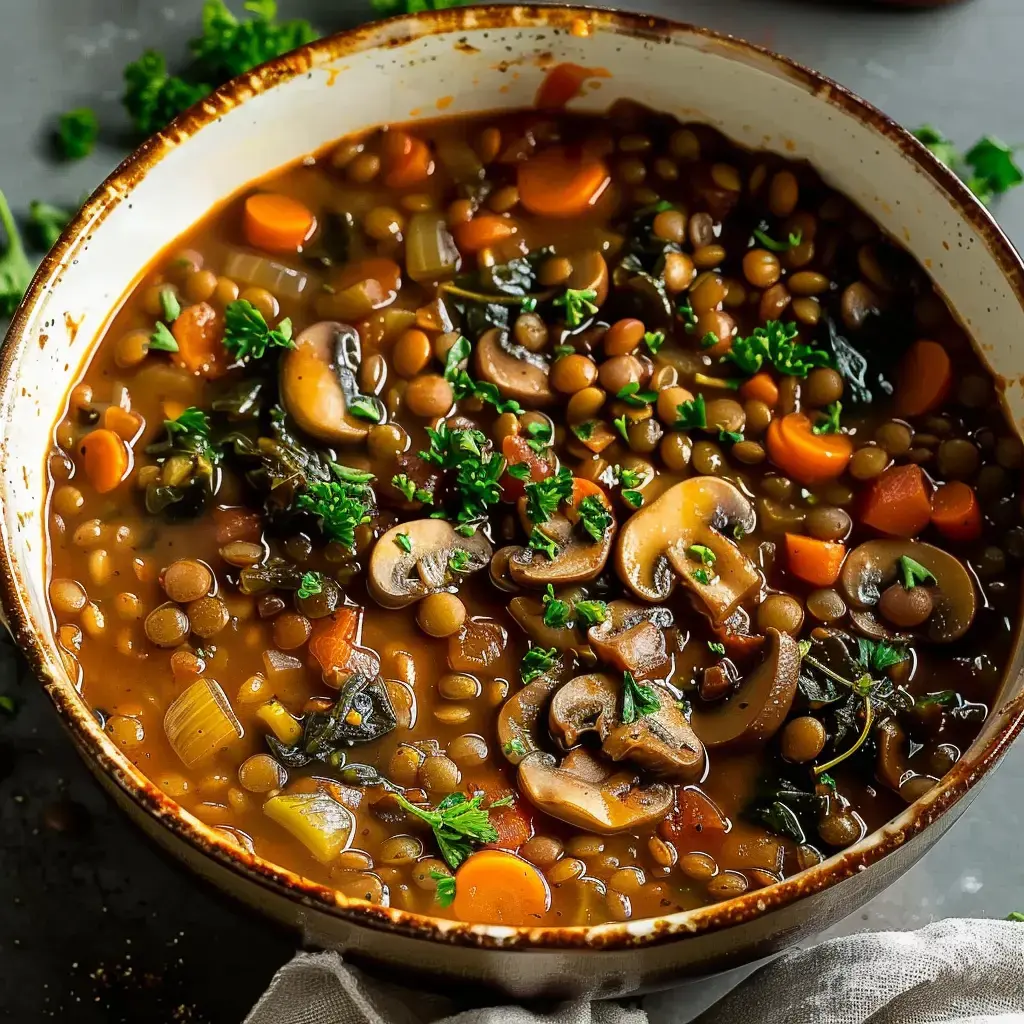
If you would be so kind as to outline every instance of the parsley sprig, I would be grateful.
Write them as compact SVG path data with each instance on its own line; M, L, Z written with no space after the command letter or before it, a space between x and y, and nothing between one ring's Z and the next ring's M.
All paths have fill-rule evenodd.
M549 583L542 597L543 615L543 624L551 628L558 629L568 626L571 622L572 610L569 603L561 600L556 597L553 585Z
M294 347L291 321L287 318L280 321L276 328L270 328L261 312L246 300L236 300L227 304L224 315L225 326L223 344L236 360L243 363L262 359L271 348L290 349Z
M623 675L622 704L621 720L625 724L631 724L639 718L651 715L660 710L661 702L655 690L650 686L638 683L631 672L625 671Z
M678 430L706 428L707 424L706 411L706 403L703 394L697 394L693 399L682 402L677 407L677 418L673 425L673 429Z
M478 791L471 797L456 792L446 796L432 809L424 809L410 802L400 793L395 793L395 799L404 810L429 824L442 856L452 869L456 869L473 851L474 844L494 843L499 839L497 830L490 820L489 809L482 806L484 794ZM502 805L501 801L490 806Z
M301 599L306 599L321 594L323 590L323 577L321 573L317 572L305 572L301 578L299 587L297 591L297 597Z
M838 401L832 403L823 410L825 418L812 426L812 433L817 435L830 434L836 434L841 432L841 427L840 418L842 410L842 403Z
M475 381L461 365L468 359L471 353L471 343L461 334L446 354L444 377L452 385L454 398L458 401L468 398L475 398L492 405L499 414L510 412L518 415L523 411L522 406L516 401L503 399L497 386L493 383Z
M528 483L525 488L527 503L527 514L532 523L544 523L551 519L561 502L569 499L573 491L573 476L567 467L561 467L556 474L536 482Z
M520 669L520 677L523 684L527 684L550 670L558 660L558 651L554 648L546 649L539 647L531 647L522 658Z
M938 159L956 173L985 205L989 205L994 198L1020 185L1024 180L1024 173L1014 159L1016 147L1012 147L991 135L982 136L966 153L961 154L955 145L942 133L930 125L923 125L913 133Z
M593 494L583 498L578 507L579 523L587 534L596 542L602 541L613 520L604 503L600 498Z
M296 496L294 504L297 510L309 513L318 519L322 532L327 540L337 542L350 549L355 547L355 528L369 522L373 505L373 492L365 479L354 479L345 472L347 468L332 464L330 469L338 479L312 482ZM357 474L363 478L367 474Z
M392 485L410 502L417 501L426 504L432 504L434 499L433 493L416 485L407 474L396 474L392 479Z
M936 578L926 567L908 556L904 555L898 559L898 567L904 589L910 590L919 585L926 586L936 584Z
M756 327L750 336L735 338L731 349L721 360L734 363L740 370L749 375L759 372L766 363L783 375L799 377L806 377L812 368L830 366L831 358L827 352L796 342L798 331L797 324L771 320L762 327Z
M802 243L802 232L798 230L790 233L785 241L776 241L766 231L759 228L753 231L753 236L762 247L773 252L782 253L798 246Z
M195 407L188 407L177 418L164 421L168 440L174 449L193 452L213 463L220 462L221 454L210 442L210 420L203 411Z
M566 325L571 329L578 328L588 317L598 313L598 308L593 301L597 296L596 290L586 289L582 290L567 288L564 294L553 301L553 305L564 308Z
M419 457L429 464L455 473L454 492L457 522L470 523L486 516L489 508L500 500L501 490L498 482L505 468L505 459L491 450L484 434L476 429L452 430L443 422L436 429L426 428L430 446L428 450L419 452ZM441 511L431 514L436 518L445 514Z

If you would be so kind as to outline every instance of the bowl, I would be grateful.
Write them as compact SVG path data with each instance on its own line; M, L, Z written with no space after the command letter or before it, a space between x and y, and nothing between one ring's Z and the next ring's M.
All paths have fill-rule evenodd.
M900 127L838 85L770 51L705 30L644 16L582 8L497 5L435 12L374 24L328 38L274 61L222 88L131 155L92 196L45 260L12 324L0 366L0 423L3 469L0 485L0 594L6 621L87 763L127 812L155 839L216 886L300 930L306 943L341 949L373 963L398 964L438 984L454 977L497 987L515 997L621 995L750 962L817 932L861 906L914 863L956 819L1024 724L1024 689L1020 635L992 711L977 740L941 783L884 828L828 860L780 883L720 904L656 919L578 928L510 928L443 921L352 900L240 850L166 797L103 733L63 668L46 602L46 460L67 393L117 305L150 261L189 224L251 181L347 133L386 122L528 106L548 68L564 61L607 70L573 105L599 111L623 96L688 119L707 121L741 143L809 159L830 183L853 198L921 262L958 312L997 379L1013 422L1024 416L1024 353L1014 342L1024 336L1024 265L986 212L956 178Z

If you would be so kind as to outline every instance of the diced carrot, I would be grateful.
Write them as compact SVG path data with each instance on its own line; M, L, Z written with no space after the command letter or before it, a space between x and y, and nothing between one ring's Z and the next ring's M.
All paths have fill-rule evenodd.
M493 844L489 844L490 848L498 848L513 852L530 839L534 831L532 810L528 802L521 800L509 805L493 806L496 802L515 795L515 791L500 780L486 785L474 783L467 784L467 794L471 796L476 792L483 791L485 797L484 805L488 807L489 820L498 832L498 838Z
M269 252L280 253L297 252L314 233L316 226L316 217L306 206L294 198L276 193L258 193L246 198L244 210L244 229L246 240L255 247Z
M543 455L533 450L530 446L527 438L520 435L507 435L502 442L502 452L508 465L526 464L530 470L529 480L520 480L512 476L506 471L501 479L503 501L514 502L524 495L526 483L538 482L553 474L553 463Z
M383 180L386 187L399 189L411 187L424 181L433 172L434 164L429 146L422 140L400 131L389 131L383 137L382 152L385 168Z
M874 479L866 493L862 506L861 521L866 525L891 536L914 537L928 526L932 513L927 484L923 471L916 464L893 466Z
M967 542L975 540L981 536L983 527L980 507L973 489L965 483L957 481L940 485L934 492L931 502L931 522L943 536L950 540Z
M933 341L920 340L913 343L904 355L899 368L895 398L896 410L900 416L909 417L924 415L938 408L948 396L952 385L952 370L949 357L943 346Z
M759 372L744 383L739 390L740 396L745 400L763 401L769 408L774 410L779 400L779 389L771 375L766 372Z
M792 413L772 420L767 433L767 446L770 460L792 478L804 484L809 485L836 478L845 471L853 452L853 442L844 434L813 434L811 421L803 413Z
M573 483L573 489L569 501L570 511L576 511L584 499L591 496L597 497L610 512L612 508L610 500L600 485L590 480L574 476Z
M342 606L328 617L318 620L309 643L309 652L318 661L325 676L329 673L342 671L350 662L359 632L362 609L350 606Z
M570 151L564 147L552 146L518 165L517 181L521 201L526 209L537 215L555 218L568 218L581 215L594 205L605 190L610 180L608 169L604 161L591 154Z
M471 854L458 869L455 876L456 888L452 910L457 918L465 922L520 926L538 924L550 905L550 892L544 878L532 864L510 853L501 850L485 849Z
M482 215L455 227L454 235L457 247L463 253L474 253L494 245L510 237L516 230L514 222L507 218L494 215Z
M105 409L104 414L103 426L119 435L124 441L130 445L136 440L144 427L144 420L139 414L123 409L118 406L111 405Z
M383 293L397 292L401 286L401 268L395 261L382 257L371 257L347 264L344 268L331 282L336 292L340 292L367 281L376 281Z
M173 420L177 419L185 412L188 407L186 403L176 400L168 399L163 401L162 406L163 417L167 420Z
M212 379L223 374L227 368L227 355L222 344L223 332L223 322L214 307L204 301L184 308L173 323L172 331L179 348L174 357L176 362L191 373L196 373Z
M729 829L729 820L716 804L702 791L694 787L687 787L678 791L676 808L661 822L658 830L662 837L679 844L684 853L697 848L703 849L721 839Z
M785 537L789 571L801 579L815 586L822 587L831 586L839 576L846 553L846 547L843 543L825 541L797 534L787 533Z
M107 493L114 490L127 476L131 463L130 452L122 438L112 430L105 428L97 428L85 435L80 445L86 477L98 493Z
M606 68L589 68L573 63L567 62L556 65L547 72L535 97L535 106L542 109L553 109L565 107L568 102L581 94L583 83L590 79L612 77Z

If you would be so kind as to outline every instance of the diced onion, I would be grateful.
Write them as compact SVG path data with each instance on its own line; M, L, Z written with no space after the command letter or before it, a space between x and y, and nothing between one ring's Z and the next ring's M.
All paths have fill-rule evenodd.
M406 269L409 276L416 282L440 279L452 276L458 268L460 254L449 231L444 217L434 212L417 213L410 219L406 236Z
M210 758L242 737L244 731L220 685L214 680L200 678L185 690L168 708L164 718L164 731L172 747L186 766L193 767Z
M303 662L297 658L275 649L267 649L263 653L264 672L271 690L276 696L284 700L289 700L298 695L306 678L306 670Z
M234 250L229 254L225 266L225 272L228 277L241 284L267 289L278 298L297 299L303 296L310 286L310 275L265 257L250 252Z
M280 702L275 699L263 704L257 709L256 714L260 721L270 729L281 743L290 747L298 743L302 736L302 726L287 710Z
M267 800L263 806L264 813L272 820L284 828L304 844L318 861L325 864L331 863L349 844L354 826L353 816L347 808L324 792L308 793L282 794Z

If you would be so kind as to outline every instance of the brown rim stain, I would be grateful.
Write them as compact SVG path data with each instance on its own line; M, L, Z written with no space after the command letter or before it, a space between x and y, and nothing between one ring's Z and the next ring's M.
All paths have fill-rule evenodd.
M961 759L900 828L890 824L852 850L779 883L723 903L644 922L644 934L632 934L641 922L592 928L519 928L497 938L484 927L444 921L352 900L246 852L189 816L115 750L67 682L49 672L43 642L35 635L21 598L27 589L14 568L6 534L0 530L0 604L11 631L90 767L119 787L126 797L168 831L237 875L292 900L358 924L443 943L507 950L639 948L704 934L755 919L858 874L926 829L967 793L1000 758L1024 726L1024 696L1011 700L994 715L1008 718L982 750ZM493 29L540 28L581 37L600 31L636 37L656 45L687 37L743 62L764 65L883 135L936 186L976 232L1024 307L1024 266L1007 238L963 183L897 123L837 83L760 45L667 19L592 8L525 5L458 8L390 19L320 40L263 66L221 87L127 157L83 206L39 268L12 324L0 360L0 400L6 399L14 381L11 370L28 343L27 327L38 304L57 283L76 249L146 174L173 148L248 99L323 64L373 48L397 48L431 35ZM480 52L462 37L452 47L466 53ZM6 451L1 451L0 471L6 472Z

